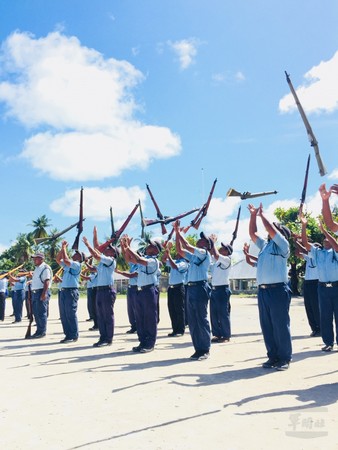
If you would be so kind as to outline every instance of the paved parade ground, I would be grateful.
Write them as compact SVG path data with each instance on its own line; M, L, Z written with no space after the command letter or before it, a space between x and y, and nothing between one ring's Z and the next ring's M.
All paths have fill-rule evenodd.
M166 337L171 330L165 298L161 299L161 318L155 351L147 354L135 354L131 350L137 343L137 336L126 334L128 327L125 298L118 298L115 305L115 335L112 347L93 348L92 344L97 341L98 333L88 330L92 323L87 321L86 301L81 299L79 307L80 337L77 343L59 344L63 337L56 299L51 300L47 336L39 340L24 340L28 320L12 325L11 306L8 300L5 322L1 323L1 392L0 396L1 448L8 450L16 449L73 450L77 449L156 450L176 450L205 449L209 450L262 449L338 449L338 348L329 354L321 352L322 338L310 338L302 298L293 298L291 308L291 319L294 357L290 369L284 372L260 368L267 357L259 326L256 299L232 296L232 319L233 337L229 343L213 344L210 359L203 361L193 361L188 358L194 352L188 331L183 337L175 338Z

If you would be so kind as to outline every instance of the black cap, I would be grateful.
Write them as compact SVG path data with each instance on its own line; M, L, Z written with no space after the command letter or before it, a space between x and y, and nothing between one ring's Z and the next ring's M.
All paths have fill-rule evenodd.
M204 234L206 233L202 232L200 234L200 238L206 240L208 243L207 249L210 250L213 246L213 242L211 238Z
M229 244L225 244L221 242L221 246L228 251L228 253L230 256L233 252L233 247Z
M287 226L286 228L286 226L276 222L273 222L273 224L282 235L287 239L289 239L291 236L291 232Z
M157 248L158 250L159 253L162 249L163 248L161 243L157 240L153 239L155 240L150 239L149 242L149 244Z

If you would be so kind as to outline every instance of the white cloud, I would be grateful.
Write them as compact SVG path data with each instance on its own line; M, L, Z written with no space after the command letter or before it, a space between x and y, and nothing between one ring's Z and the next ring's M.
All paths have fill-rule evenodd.
M86 180L118 175L124 170L131 167L146 168L154 158L167 158L177 155L181 149L180 139L167 128L143 124L134 118L136 112L141 109L132 94L132 89L143 80L143 74L127 61L119 61L113 58L105 59L98 51L82 46L77 38L64 36L58 32L50 33L45 38L36 39L30 34L15 32L3 44L1 57L3 69L2 76L3 80L0 84L0 101L6 103L8 116L16 119L29 129L43 127L43 132L34 135L26 141L22 155L29 160L34 167L56 179L69 180Z
M338 52L336 52L330 60L320 62L320 64L310 69L304 76L305 80L305 84L297 88L294 86L300 101L305 111L309 113L315 112L319 113L324 112L330 113L334 111L338 108L338 87L337 83L338 71ZM279 103L279 110L284 113L292 111L296 109L295 102L291 93L284 96Z
M185 39L178 41L173 42L171 41L167 41L168 46L172 49L178 58L181 70L184 70L191 66L195 62L195 58L197 54L197 49L200 44L199 40L195 38L188 38L190 39Z
M328 176L329 179L337 180L338 178L338 169L336 169L332 171Z
M108 220L110 207L112 207L115 225L119 226L126 218L140 199L142 206L146 197L146 192L137 186L129 188L122 187L100 188L95 187L91 188L84 188L83 193L83 202L84 218L100 221ZM63 196L53 201L50 206L51 210L66 217L78 217L79 201L79 190L73 189L65 192Z
M238 82L236 83L244 82L246 79L245 75L240 71L235 72L235 73L231 71L226 71L222 72L219 72L212 74L212 80L215 84Z

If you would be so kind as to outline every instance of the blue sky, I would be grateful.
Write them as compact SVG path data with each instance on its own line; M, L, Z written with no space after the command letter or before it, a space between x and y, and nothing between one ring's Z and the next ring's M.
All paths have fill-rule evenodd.
M318 214L320 210L319 185L324 182L329 186L338 181L338 27L338 5L336 1L326 0L324 9L318 0L276 1L251 0L232 2L225 0L95 0L0 0L0 143L2 202L0 249L9 246L20 232L30 232L30 222L45 213L55 227L61 229L78 220L79 188L84 187L85 236L91 237L93 225L97 225L101 241L110 233L109 206L113 208L116 227L120 226L140 197L146 217L155 218L156 214L146 191L146 183L150 186L163 214L170 216L200 206L205 201L214 178L218 179L208 216L203 220L200 230L217 234L220 241L230 241L240 200L225 197L229 188L253 192L277 190L279 194L261 198L265 210L271 217L276 206L290 207L299 204L307 158L312 153L307 196L307 210ZM302 122L285 79L284 70L289 73L316 136L328 175L321 177ZM240 250L248 235L247 201L242 201L242 218L234 250ZM138 215L126 231L136 237L141 233ZM71 243L76 235L74 229L65 236ZM149 227L155 236L161 235L159 227ZM330 204L337 203L337 195Z

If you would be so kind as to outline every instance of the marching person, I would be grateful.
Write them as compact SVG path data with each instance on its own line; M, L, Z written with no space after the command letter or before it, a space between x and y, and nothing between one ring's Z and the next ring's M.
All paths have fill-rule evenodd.
M137 268L137 264L129 263L129 272L121 271L116 269L115 272L128 278L127 299L127 310L128 318L130 325L130 329L125 332L128 334L132 334L136 333L137 329L136 322L136 312L137 290L137 275L138 277Z
M69 257L67 248L69 244L63 239L60 252L56 255L56 261L63 269L63 274L59 292L59 298L60 316L63 329L65 336L59 343L66 343L77 342L79 334L77 312L79 296L79 281L81 270L81 264L85 258L84 254L76 250L71 258Z
M33 313L37 327L36 332L30 337L34 339L42 338L46 335L47 325L47 315L50 296L50 289L53 275L50 266L45 261L45 255L41 251L31 256L35 267L32 277L31 290L32 288L32 301Z
M211 273L212 273L211 282L210 311L211 328L213 337L211 340L212 343L221 343L230 341L231 333L230 312L231 308L230 301L231 292L229 286L229 276L231 268L231 256L233 252L233 249L231 245L222 243L218 249L214 246L218 238L214 235L210 235L213 241L213 245L210 252L212 256Z
M174 224L176 235L176 248L178 253L184 256L190 262L187 277L187 294L188 322L191 336L195 352L190 358L199 361L207 359L209 355L211 343L211 336L210 325L208 319L208 303L210 295L210 287L208 283L208 271L211 261L210 250L213 244L212 240L201 231L200 238L194 247L183 237L178 220Z
M169 241L162 257L162 262L170 269L167 294L167 302L169 315L171 320L172 330L168 335L170 337L179 337L184 335L185 331L185 295L184 278L187 272L189 265L185 259L176 253L173 258L170 253L173 244Z
M280 371L287 370L292 358L292 347L290 329L290 323L289 310L291 298L290 290L288 286L287 260L289 256L290 248L288 240L291 235L290 230L286 227L277 223L272 223L264 216L262 203L257 209L250 203L248 207L250 214L249 232L251 240L257 245L260 250L257 263L258 305L260 322L265 344L267 351L268 359L263 365L264 368L275 368ZM261 218L263 224L268 234L266 241L257 234L257 216Z
M138 346L133 347L133 351L139 353L147 353L154 350L157 337L158 311L158 290L157 281L159 266L159 262L157 258L163 246L158 241L150 240L144 252L144 256L140 256L137 252L131 249L131 240L128 235L123 235L121 241L122 251L128 263L133 263L137 264L137 292L136 307L135 311L136 315L136 325L139 342Z
M114 333L114 327L115 323L114 316L114 306L116 298L116 293L114 289L114 273L116 265L116 259L119 254L118 248L109 243L102 244L97 248L93 248L86 237L83 237L83 241L92 256L98 261L97 270L96 295L96 303L97 323L100 335L99 340L93 344L93 347L100 347L113 345L112 344Z

